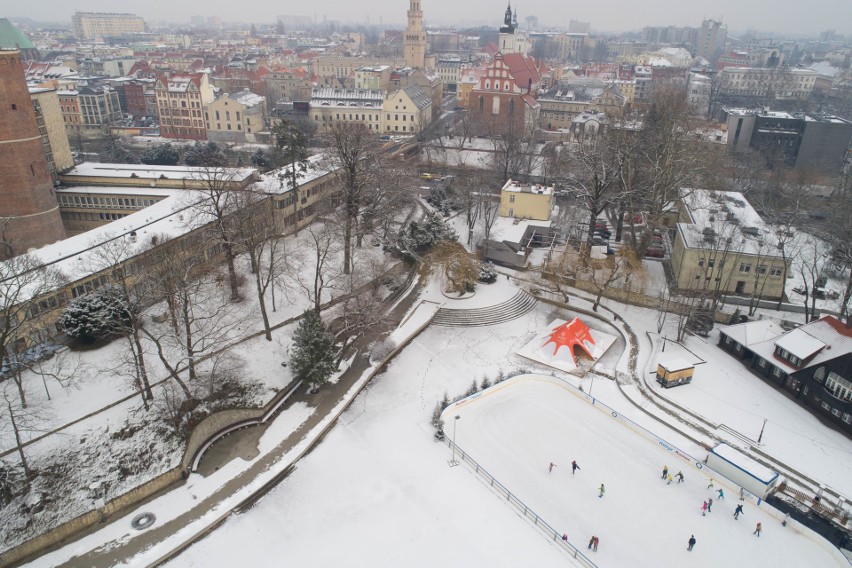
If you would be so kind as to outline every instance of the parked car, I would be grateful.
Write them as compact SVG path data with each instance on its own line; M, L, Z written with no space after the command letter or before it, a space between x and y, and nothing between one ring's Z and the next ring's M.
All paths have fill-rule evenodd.
M656 248L650 248L646 250L645 256L653 258L662 258L666 255L664 249Z
M420 174L420 178L422 179L431 180L435 177L434 176L433 174L424 172Z

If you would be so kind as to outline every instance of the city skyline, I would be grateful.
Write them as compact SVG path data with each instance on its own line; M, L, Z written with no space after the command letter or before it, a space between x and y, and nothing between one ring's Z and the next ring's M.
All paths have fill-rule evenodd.
M591 22L593 31L633 31L648 26L684 26L699 27L704 18L720 20L731 30L744 31L751 29L766 32L813 36L825 30L835 30L840 34L852 33L852 18L846 18L840 23L838 16L848 12L848 0L819 0L807 3L776 2L771 11L756 2L719 1L710 6L711 12L701 7L672 0L655 0L651 3L630 3L623 0L600 0L595 4L566 9L564 4L553 0L525 0L511 3L518 12L521 26L527 16L537 16L540 22L539 29L567 26L570 19ZM259 0L249 0L238 5L220 0L175 4L161 0L152 0L136 8L125 6L118 10L114 3L107 0L84 0L71 6L57 0L42 0L37 9L19 4L4 15L8 17L24 17L39 21L45 21L45 14L51 14L50 21L70 21L72 13L79 10L99 12L122 11L135 13L150 22L188 23L192 15L215 16L227 22L272 23L279 14L308 16L319 22L326 20L349 24L371 22L404 27L408 0L373 0L355 5L334 0L314 0L310 12ZM444 25L465 22L499 22L505 9L504 0L474 0L461 4L447 0L425 0L423 7L425 25Z

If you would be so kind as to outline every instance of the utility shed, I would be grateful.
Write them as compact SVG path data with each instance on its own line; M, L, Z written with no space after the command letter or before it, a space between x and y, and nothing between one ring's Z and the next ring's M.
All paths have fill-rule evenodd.
M724 442L711 449L706 464L717 472L763 500L773 491L780 477L777 472L761 464Z
M678 358L663 362L658 362L657 371L657 380L663 387L668 388L691 382L694 371L694 365L682 358Z

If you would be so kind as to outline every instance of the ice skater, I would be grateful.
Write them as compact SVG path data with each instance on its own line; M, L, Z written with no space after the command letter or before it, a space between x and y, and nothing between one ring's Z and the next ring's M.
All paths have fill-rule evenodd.
M602 483L600 487L599 498L601 498L604 496L605 492L605 485Z
M668 474L667 477L667 485L669 485L672 483L673 479L671 474Z
M702 510L702 516L706 516L707 508L707 503L706 499L703 503L701 510Z
M555 463L551 462L549 463L549 467L548 469L549 473L552 472L553 468L556 467L557 467Z
M674 476L678 478L678 484L682 483L684 480L684 476L682 472L680 471Z
M665 465L662 471L662 474L661 479L665 479L667 477L668 473L668 469L667 465Z
M744 501L745 496L744 495L744 488L741 488L739 492L739 499L740 501Z
M734 517L737 521L740 514L744 514L742 504L738 504L735 510L734 515Z
M688 541L688 551L692 551L695 544L696 544L696 540L693 534L690 538Z
M721 487L718 491L718 500L721 500L725 498L724 492L722 488Z
M760 534L762 530L762 526L761 522L758 522L754 532L752 533L758 536L756 537L760 537Z
M596 536L594 536L593 539L593 545L592 549L593 551L597 551L598 550L599 538Z
M790 516L788 512L784 517L781 524L782 524L782 526L786 527Z
M572 463L572 477L576 471L577 470L581 469L577 463L576 460L573 460Z
M707 512L712 512L712 508L713 500L712 498L708 498L707 503Z
M594 536L593 535L590 539L588 546L588 549L591 550L595 542L596 537Z
M706 487L709 489L714 488L714 480L715 479L711 478L708 486Z

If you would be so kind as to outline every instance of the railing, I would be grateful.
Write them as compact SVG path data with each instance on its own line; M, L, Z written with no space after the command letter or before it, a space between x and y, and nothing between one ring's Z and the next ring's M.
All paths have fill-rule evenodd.
M596 564L587 557L576 547L567 540L563 540L563 535L558 532L510 491L447 436L445 436L445 440L450 447L454 449L455 455L464 461L469 463L476 473L483 477L494 491L507 499L509 503L522 513L525 518L532 521L535 527L539 529L543 534L553 541L583 566L587 568L597 568Z

